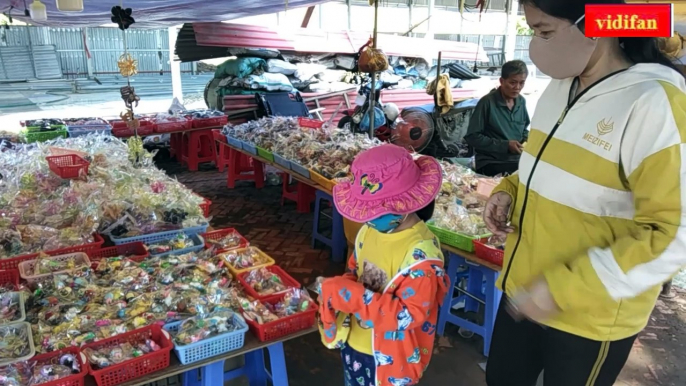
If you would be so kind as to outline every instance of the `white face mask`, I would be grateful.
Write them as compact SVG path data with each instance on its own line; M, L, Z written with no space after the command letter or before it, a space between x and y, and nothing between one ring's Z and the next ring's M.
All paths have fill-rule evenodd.
M587 38L579 29L578 24L584 19L584 15L572 25L559 31L551 39L545 39L535 36L531 39L529 50L529 56L539 70L554 79L564 79L580 75L585 69L597 45L597 39L593 38Z

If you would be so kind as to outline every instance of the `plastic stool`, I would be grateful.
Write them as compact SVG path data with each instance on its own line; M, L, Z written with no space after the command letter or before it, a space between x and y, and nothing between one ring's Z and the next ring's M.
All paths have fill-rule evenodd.
M213 136L215 142L216 148L216 153L215 164L219 172L222 173L226 167L230 164L230 160L229 156L230 154L229 150L230 148L226 142L226 138L217 130L212 130Z
M336 209L332 197L328 194L318 190L317 189L315 197L315 209L313 225L312 246L314 248L317 241L329 246L332 250L332 260L339 263L345 261L347 244L343 226L343 218ZM322 215L332 219L332 232L330 238L319 232L319 221ZM322 201L328 201L332 210L332 216L330 217L322 212Z
M170 157L176 158L178 162L179 161L181 156L182 142L181 137L182 137L181 133L172 133L174 134L170 134Z
M283 172L280 173L282 180L282 191L281 206L284 206L286 200L294 201L297 205L297 209L298 213L309 213L311 210L311 204L315 198L315 189L308 185L298 181L294 187L290 183L290 174Z
M181 162L187 164L190 171L197 171L200 163L216 161L216 149L214 137L211 130L198 130L183 134L182 142L186 142L183 144L182 151Z
M253 158L248 158L242 153L232 148L231 147L229 156L230 160L228 167L229 169L227 180L227 187L233 189L235 186L236 181L254 181L256 188L260 189L264 187L264 164L261 162ZM251 162L251 167L245 164Z
M480 335L484 340L484 355L489 356L491 340L495 319L502 295L502 292L495 287L495 283L500 273L491 269L468 260L451 252L445 252L448 259L447 274L453 287L459 283L459 278L464 277L464 273L458 273L459 266L468 266L467 292L471 295L484 302L484 325L478 325L470 321L452 314L451 310L453 306L465 300L465 311L477 311L481 304L469 296L461 294L455 298L454 291L448 291L440 310L437 327L438 335L444 335L446 324L451 323ZM483 283L485 278L485 289Z

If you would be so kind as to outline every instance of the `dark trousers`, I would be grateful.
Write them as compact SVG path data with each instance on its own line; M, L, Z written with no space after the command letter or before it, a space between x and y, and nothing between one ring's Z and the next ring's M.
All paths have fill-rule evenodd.
M477 173L485 176L494 177L500 175L508 175L512 174L518 170L518 163L511 162L513 163L494 163L488 164L482 167L477 166L476 171Z
M594 341L537 324L527 320L515 321L506 310L506 298L503 297L496 319L487 367L486 376L488 386L534 386L541 372L544 371L544 386L612 386L627 360L636 336L617 341L609 342Z

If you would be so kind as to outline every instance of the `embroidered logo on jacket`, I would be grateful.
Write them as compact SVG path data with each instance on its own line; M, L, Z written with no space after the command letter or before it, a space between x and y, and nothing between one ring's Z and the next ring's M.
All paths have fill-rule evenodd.
M614 124L611 120L607 123L605 119L602 119L602 120L598 122L596 126L598 135L602 136L608 134L613 131L614 125Z

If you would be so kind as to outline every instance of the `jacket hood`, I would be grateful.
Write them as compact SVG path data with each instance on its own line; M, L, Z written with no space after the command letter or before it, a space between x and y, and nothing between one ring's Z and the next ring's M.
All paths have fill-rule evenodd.
M665 82L674 85L682 91L686 93L686 80L682 74L670 68L660 64L652 63L639 63L620 73L598 84L590 89L578 102L585 102L597 96L613 92L634 86L641 83L660 82ZM567 82L571 83L573 79L568 79Z

